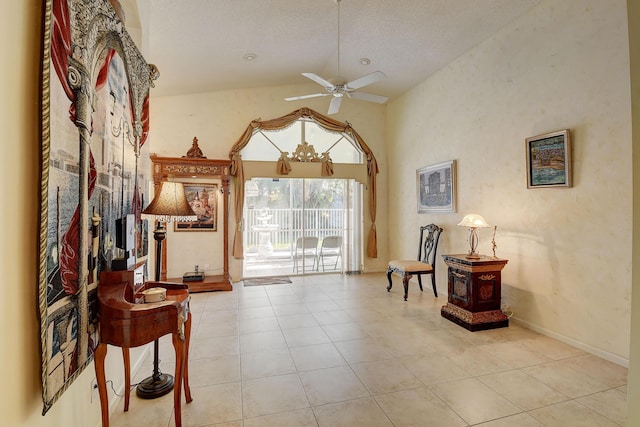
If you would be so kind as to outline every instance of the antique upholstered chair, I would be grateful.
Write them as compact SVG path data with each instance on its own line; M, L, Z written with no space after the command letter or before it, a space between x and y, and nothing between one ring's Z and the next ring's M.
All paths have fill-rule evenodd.
M303 237L299 237L296 241L293 254L293 271L298 272L301 266L300 264L302 261L302 266L304 270L316 270L318 237L312 236L307 236ZM308 261L309 259L311 263L311 269L306 265Z
M392 273L399 274L402 278L404 289L404 300L407 300L409 281L413 275L417 275L418 279L418 283L421 291L423 290L421 279L421 275L430 273L434 295L437 297L437 290L435 280L436 255L438 242L443 229L433 223L425 226L420 226L420 239L417 260L394 260L389 262L387 272L387 276L389 284L386 291L390 291L392 287Z
M318 257L318 270L322 264L322 271L325 271L325 258L330 258L335 257L335 261L331 269L336 270L338 267L338 262L341 258L342 246L342 236L327 236L323 238L320 247L320 251Z

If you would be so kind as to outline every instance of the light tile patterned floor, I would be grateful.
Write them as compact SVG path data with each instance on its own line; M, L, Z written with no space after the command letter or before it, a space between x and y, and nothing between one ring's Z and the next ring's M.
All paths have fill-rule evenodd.
M511 323L510 327L472 333L439 316L445 297L434 298L430 290L421 291L412 282L408 302L403 301L400 283L388 294L386 276L379 274L346 276L336 274L292 278L293 284L246 287L236 282L233 291L192 294L193 327L190 361L190 375L193 403L183 405L183 426L252 427L463 426L624 426L627 369ZM129 413L122 412L122 402L118 402L111 417L111 426L173 426L172 393L152 401L140 400L133 394ZM161 369L172 374L174 358L170 338L161 339ZM150 359L132 381L138 381L151 373Z

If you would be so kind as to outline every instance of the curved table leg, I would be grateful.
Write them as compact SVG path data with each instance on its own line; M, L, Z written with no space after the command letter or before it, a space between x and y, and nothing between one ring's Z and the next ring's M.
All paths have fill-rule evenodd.
M389 284L387 288L388 293L392 287L392 276L391 278L392 273L392 269L389 268L387 271L387 276Z
M107 352L107 345L103 343L99 343L94 353L94 363L99 394L100 400L102 423L102 427L109 427L109 417L108 398L106 386L106 382L104 364Z
M179 333L172 334L172 339L175 352L175 370L173 390L174 394L174 407L175 423L176 427L182 427L181 416L181 399L182 379L184 368L184 354L185 350L184 345L185 341L181 339Z
M127 412L129 408L130 398L130 382L131 384L130 375L130 353L129 348L122 347L122 351L124 364L125 387L124 392L124 411Z
M189 375L188 371L189 361L189 348L190 344L191 322L191 312L189 312L187 319L185 323L185 346L184 355L185 353L184 362L184 372L183 377L185 398L187 403L189 403L193 400L191 395L189 383Z

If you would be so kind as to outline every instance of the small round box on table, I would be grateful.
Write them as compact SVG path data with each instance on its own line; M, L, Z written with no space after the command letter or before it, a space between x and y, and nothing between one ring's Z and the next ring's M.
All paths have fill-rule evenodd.
M444 262L448 265L448 303L440 309L442 316L471 331L483 330L504 327L508 327L509 319L501 310L501 271L509 260L482 255L477 258L469 258L464 254L456 254L454 255L443 255Z

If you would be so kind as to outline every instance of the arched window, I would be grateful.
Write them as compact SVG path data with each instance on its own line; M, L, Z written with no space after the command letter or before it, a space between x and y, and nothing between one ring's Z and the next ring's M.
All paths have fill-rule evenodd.
M377 258L377 240L375 228L376 210L376 178L378 167L373 153L360 136L349 123L342 123L307 108L302 108L282 117L266 121L256 120L252 121L230 151L229 156L232 161L231 174L236 177L235 184L235 205L236 228L232 255L237 258L244 258L243 245L243 233L245 226L243 222L245 180L254 177L278 177L287 176L301 178L328 177L354 179L366 186L369 199L365 206L368 210L371 222L366 248L367 257Z
M363 164L364 160L363 152L348 134L339 131L327 130L314 121L303 116L284 129L276 130L259 129L251 137L247 145L240 151L244 161L272 161L279 158L281 153L285 152L290 154L295 153L299 146L305 143L314 147L314 151L318 154L327 153L334 164Z

